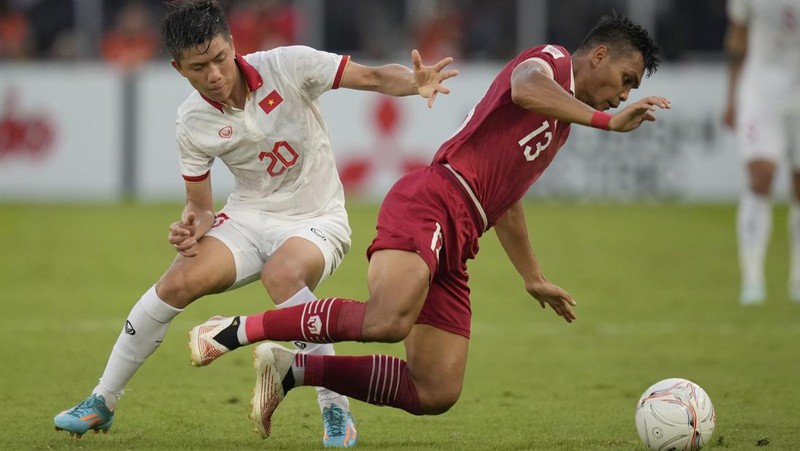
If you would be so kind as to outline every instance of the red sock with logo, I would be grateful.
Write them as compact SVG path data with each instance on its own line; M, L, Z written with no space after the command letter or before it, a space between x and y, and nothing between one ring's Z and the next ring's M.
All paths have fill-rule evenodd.
M383 355L353 356L330 356L303 354L297 354L293 366L294 375L302 375L302 382L296 380L296 385L322 386L336 392L374 405L396 407L415 415L422 415L423 411L415 385L411 379L405 361L396 357Z
M328 343L344 341L361 341L363 325L366 309L366 303L336 298L327 298L292 307L274 310L269 310L262 313L245 317L245 333L249 344L264 340L283 341L292 341L297 340L314 343Z

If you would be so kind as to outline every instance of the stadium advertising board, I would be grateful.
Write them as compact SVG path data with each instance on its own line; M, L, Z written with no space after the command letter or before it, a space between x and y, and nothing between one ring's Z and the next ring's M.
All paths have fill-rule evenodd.
M121 86L119 76L104 66L67 66L27 65L23 66L5 65L0 70L0 199L29 200L73 200L77 199L108 200L118 198L122 167L120 151L121 145Z
M84 200L121 198L124 192L123 179L133 180L128 187L141 200L175 200L183 197L183 182L178 171L174 126L177 110L192 88L167 64L155 64L145 67L127 84L122 74L102 66L76 67L7 66L0 69L0 197L6 199ZM634 99L653 94L667 96L674 102L672 111L658 111L658 122L628 134L615 134L577 126L573 127L570 140L529 194L534 197L565 199L656 199L699 201L731 201L737 198L742 174L732 134L723 128L720 121L725 85L725 68L717 64L666 66L630 95ZM427 163L440 144L452 134L489 85L499 67L492 64L460 64L460 76L447 81L454 93L439 97L433 109L428 109L425 102L415 97L397 98L343 89L324 94L319 101L333 141L342 179L352 198L381 199L393 182L405 171ZM219 162L211 171L216 198L221 201L233 187L233 179ZM780 174L778 196L785 196L786 174ZM134 151L123 158L125 144Z

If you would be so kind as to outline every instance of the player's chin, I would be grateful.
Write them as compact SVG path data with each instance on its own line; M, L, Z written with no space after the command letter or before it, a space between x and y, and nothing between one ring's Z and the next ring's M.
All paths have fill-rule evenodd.
M217 89L207 89L204 93L205 97L210 99L221 103L226 99L224 86L223 88Z

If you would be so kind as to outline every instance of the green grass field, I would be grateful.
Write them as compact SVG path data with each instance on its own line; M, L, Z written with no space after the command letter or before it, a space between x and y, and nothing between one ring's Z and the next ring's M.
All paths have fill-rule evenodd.
M645 387L665 377L684 377L694 380L708 392L717 410L717 427L708 449L757 449L800 449L800 316L800 305L788 300L785 287L788 257L784 208L778 207L768 262L769 301L763 307L739 307L733 206L529 204L528 216L533 243L547 276L576 297L578 322L567 324L529 298L491 231L481 240L482 250L470 267L473 292L473 336L465 385L461 399L451 411L439 417L415 417L390 408L379 408L353 400L362 449L532 449L553 450L642 449L633 421L634 404ZM302 388L291 393L276 414L272 437L263 442L253 431L247 416L254 378L248 349L231 354L208 368L190 368L185 332L212 314L252 313L271 306L259 284L198 301L175 319L164 343L132 380L109 435L87 434L80 442L53 431L52 416L85 397L95 384L130 307L166 268L174 253L166 242L168 224L178 216L181 205L5 205L0 205L0 384L1 388L0 449L320 449L321 427L314 389ZM337 273L317 290L317 295L366 298L366 264L364 252L373 235L375 207L351 206L354 248ZM402 353L401 345L337 344L339 354Z

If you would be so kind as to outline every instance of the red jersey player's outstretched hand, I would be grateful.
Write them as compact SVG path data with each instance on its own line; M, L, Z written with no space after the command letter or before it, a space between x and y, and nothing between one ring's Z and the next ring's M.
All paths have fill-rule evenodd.
M433 106L434 101L438 93L449 94L451 90L440 83L446 80L459 74L456 70L451 70L443 71L444 68L453 62L453 57L448 57L441 60L433 66L423 66L421 56L417 50L413 50L411 54L415 81L418 89L419 95L428 99L427 103L429 108Z
M526 290L538 301L543 309L548 305L560 316L570 323L577 318L571 307L576 306L576 302L565 290L545 279L535 282L526 284Z
M609 129L618 132L626 132L631 131L637 128L645 121L655 121L657 117L652 113L658 108L667 109L671 109L671 101L663 97L652 96L647 97L627 106L623 110L612 117L609 123Z

